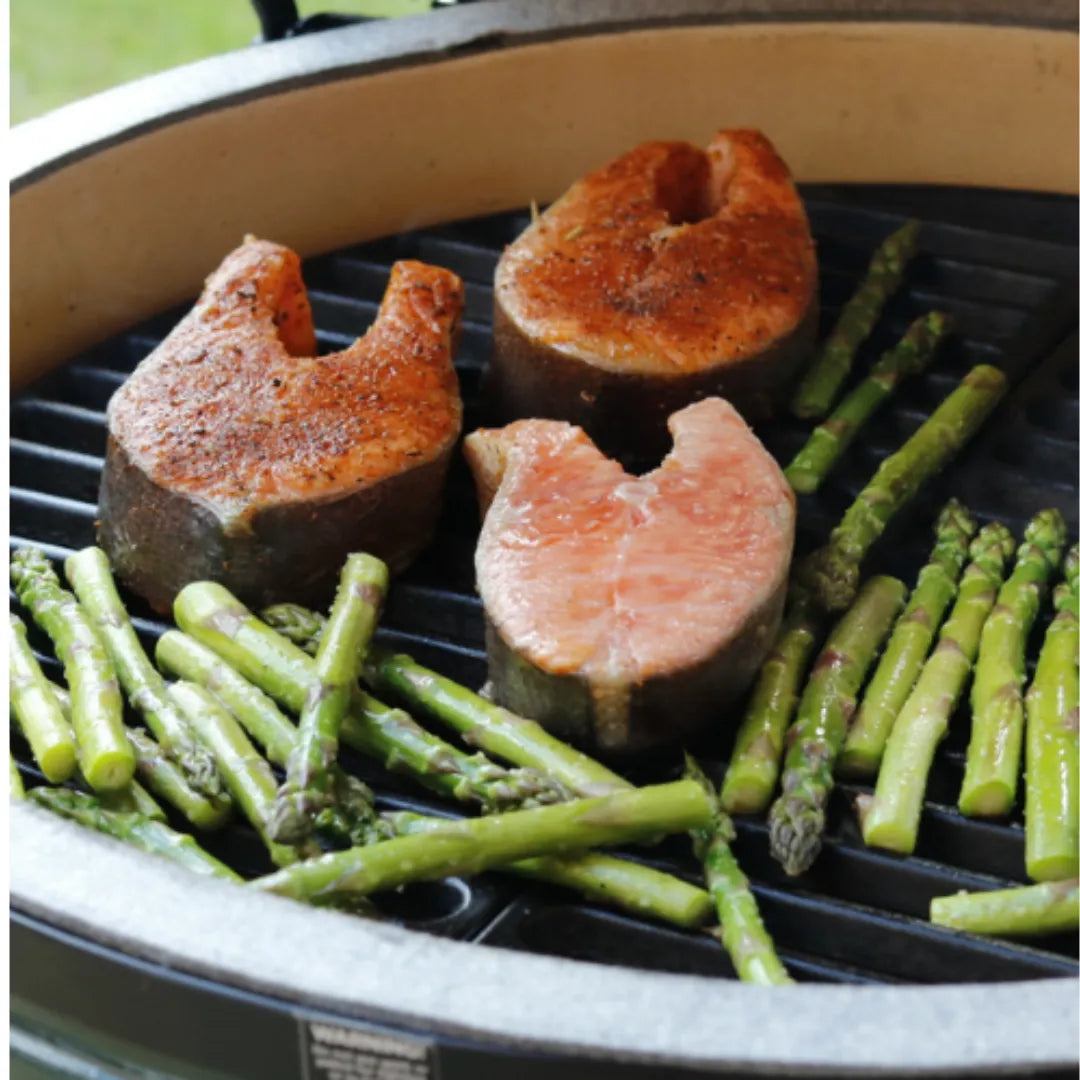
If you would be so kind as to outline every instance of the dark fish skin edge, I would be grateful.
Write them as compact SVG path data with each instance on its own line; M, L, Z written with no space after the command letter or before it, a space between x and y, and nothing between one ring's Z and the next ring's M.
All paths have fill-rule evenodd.
M582 677L547 673L517 652L486 619L486 644L489 661L489 677L494 700L505 708L538 721L554 735L600 757L611 759L668 746L691 738L722 722L724 708L745 691L774 643L781 622L787 582L783 579L767 600L748 619L740 633L720 650L679 671L652 678L628 688L627 706L613 723L598 724L589 687Z
M185 584L200 580L216 580L252 607L259 608L288 599L315 608L325 607L332 596L339 569L351 551L364 550L384 560L395 574L405 568L431 540L441 508L444 482L455 444L453 437L432 459L332 501L308 500L256 512L240 528L231 528L206 501L159 485L130 461L123 447L111 434L99 495L99 540L119 578L130 590L144 597L156 612L168 614L175 596Z
M492 362L484 389L499 423L530 417L560 419L582 427L607 456L654 465L672 446L666 422L671 414L701 398L717 395L727 400L751 423L775 416L788 399L790 390L813 350L818 328L818 306L816 298L794 330L759 352L701 371L673 376L647 375L606 370L525 336L495 295Z

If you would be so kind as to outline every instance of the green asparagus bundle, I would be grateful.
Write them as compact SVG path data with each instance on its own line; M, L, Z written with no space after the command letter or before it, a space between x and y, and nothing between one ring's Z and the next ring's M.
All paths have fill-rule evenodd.
M1016 547L1010 532L998 522L982 528L971 544L971 560L960 583L956 601L933 652L926 662L889 735L873 797L858 800L864 843L908 854L914 850L928 775L935 751L946 732L952 712L966 684L977 651L983 625L994 604L1006 564Z
M917 582L887 644L855 715L838 764L839 775L876 777L890 731L916 680L946 611L956 595L957 585L976 526L969 512L955 500L950 500L941 512L936 523L936 543L929 561L920 571Z
M165 684L144 651L116 588L106 555L100 548L88 547L69 556L65 562L65 572L82 607L93 624L113 663L121 686L133 706L141 715L163 750L184 771L192 788L211 799L221 794L221 784L211 757L199 744L166 693Z
M126 787L135 773L135 756L123 725L123 702L112 662L94 627L73 595L62 587L58 577L43 554L38 549L24 548L13 554L10 571L12 581L20 601L52 641L58 658L63 665L72 700L71 721L77 740L80 768L88 783L98 792Z
M28 643L25 625L17 615L9 613L9 679L10 709L30 747L35 760L47 779L54 784L62 783L74 774L77 762L77 750L74 732Z
M713 904L708 893L671 875L638 863L596 852L561 857L543 856L519 860L495 867L496 871L560 886L579 892L589 899L615 906L635 915L660 920L689 929L699 928L711 918ZM432 832L445 824L445 820L401 811L387 813L383 819L398 836Z
M885 459L831 534L828 543L799 563L797 579L821 607L830 612L844 610L857 592L860 563L897 511L907 503L925 481L940 471L979 428L1005 393L1006 379L1002 371L984 364L972 368L962 381L894 455Z
M482 757L468 755L419 727L405 711L388 707L359 689L353 696L351 710L342 725L341 738L349 746L380 761L388 770L406 770L430 790L463 801L474 801L487 808L507 809L559 801L567 797L564 787L533 769L504 770ZM312 684L313 661L308 655L262 622L221 586L208 581L187 585L175 599L174 612L177 623L188 634L221 657L248 680L292 711L299 711Z
M1080 881L1073 879L993 891L959 894L935 898L931 901L930 916L932 923L977 934L1012 936L1034 936L1065 932L1075 933L1080 926Z
M218 698L245 730L262 748L271 763L284 767L297 744L298 731L268 696L249 682L212 651L179 630L168 630L158 640L155 656L160 667L173 676L200 685ZM367 843L380 834L370 789L357 778L335 765L332 770L333 796L331 803L316 817L316 832L335 843L351 846Z
M759 813L769 805L779 775L785 740L809 663L821 632L821 621L806 593L793 584L788 608L775 643L757 676L745 715L736 735L731 761L724 776L719 797L722 806L728 813Z
M712 818L710 808L701 786L688 780L669 784L622 791L613 794L505 814L450 822L429 832L403 836L364 847L326 855L298 863L250 883L258 889L300 899L315 899L343 892L366 894L416 881L440 879L452 875L469 875L522 859L579 852L598 846L623 843L707 826Z
M106 810L97 798L70 789L37 787L29 791L30 798L53 812L153 854L167 858L193 872L234 882L243 880L234 871L204 851L190 835L174 831L166 825L136 812L125 813Z
M26 795L19 770L14 758L9 751L9 798L13 800L20 800L25 799Z
M866 378L845 397L828 418L813 430L806 443L785 469L785 474L793 489L800 493L814 493L857 434L904 378L924 370L952 325L948 315L935 311L914 321L900 342L874 364Z
M817 418L827 413L852 365L855 354L874 328L887 301L900 285L908 262L916 252L920 226L917 221L908 221L885 240L872 256L866 275L841 311L836 323L819 354L797 388L792 405L793 415L805 419Z
M169 631L158 641L158 661L169 671L212 688L250 726L254 712L245 706L247 679L292 710L298 707L310 682L311 658L260 621L219 586L203 584L188 586L177 600L177 621L195 636ZM468 756L426 732L402 710L387 707L369 695L360 692L342 728L342 740L392 769L402 769L436 792L463 801L475 801L488 813L522 806L524 800L512 798L522 777L541 776L524 770L505 771L478 755ZM528 875L606 899L636 913L644 903L656 901L655 916L682 925L700 925L711 906L707 892L636 863L591 855L568 860L546 858L529 860ZM569 793L560 785L549 789L565 800ZM219 657L219 667L205 661L208 653ZM564 747L568 761L576 761L576 752ZM602 767L595 764L594 783ZM392 825L401 815L388 815ZM518 864L512 872L527 873ZM193 639L201 635L206 645Z
M1076 878L1080 872L1080 800L1078 796L1078 769L1080 765L1080 670L1078 666L1080 599L1077 576L1080 571L1080 551L1074 544L1065 559L1065 580L1054 590L1055 615L1046 633L1031 684L1026 695L1025 798L1025 860L1028 877L1037 882Z
M1039 512L1028 525L1012 572L1000 589L997 603L983 626L971 692L972 728L958 807L967 816L994 816L1008 813L1014 804L1020 765L1024 720L1023 691L1026 678L1025 656L1028 637L1051 577L1059 564L1065 539L1065 523L1060 512L1055 509Z
M315 656L312 681L301 710L296 746L288 761L286 779L277 794L269 826L270 835L280 843L295 843L312 834L315 816L332 806L339 735L377 620L389 581L389 570L384 562L366 554L351 554L346 561L330 615Z
M276 780L268 764L253 746L238 723L213 695L201 687L180 680L168 686L168 693L187 721L214 757L226 786L234 801L255 828L275 865L285 866L312 855L320 849L310 840L298 846L287 846L274 842L269 833L269 822L277 789Z
M958 387L896 453L886 459L832 532L829 543L793 566L788 608L772 653L759 674L737 736L731 764L721 790L721 803L728 812L754 812L765 809L775 784L781 752L805 670L821 631L823 613L847 609L857 591L862 561L889 521L929 477L937 473L975 432L1006 390L1004 376L997 369L984 366L974 368Z
M797 718L791 733L780 784L781 794L771 807L768 820L771 852L790 876L801 874L809 868L820 850L824 833L826 805L834 784L833 767L844 740L860 687L905 598L906 587L896 578L881 576L872 578L860 592L851 608L832 630L816 662L799 705Z
M774 944L763 922L748 881L729 846L735 837L734 825L721 806L712 784L693 758L686 755L686 777L698 783L708 797L712 818L709 825L692 833L695 854L702 865L707 888L714 901L720 925L719 937L742 981L765 985L782 985L794 982L776 953Z

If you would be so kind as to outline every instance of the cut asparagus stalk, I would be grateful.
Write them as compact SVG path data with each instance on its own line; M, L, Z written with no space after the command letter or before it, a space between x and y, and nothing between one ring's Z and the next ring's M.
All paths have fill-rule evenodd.
M198 684L215 695L264 751L270 763L284 767L296 745L298 736L296 727L277 707L271 698L249 682L215 653L179 630L168 630L158 640L155 658L163 670L181 679ZM333 793L332 804L319 814L316 820L317 831L329 840L350 845L367 843L380 834L370 789L358 779L336 766L332 769Z
M166 755L174 760L184 772L193 788L210 798L221 794L221 783L209 754L199 744L166 693L165 684L144 651L116 588L106 555L100 548L88 547L69 556L65 562L66 574L82 607L93 624L113 663L121 686L133 706L141 715Z
M1060 562L1065 538L1065 522L1060 512L1054 509L1037 513L1025 530L1025 540L1019 547L1013 571L1001 587L996 604L983 626L971 692L972 726L958 808L966 816L996 816L1008 813L1014 805L1020 766L1024 719L1023 693L1026 676L1025 660L1027 641L1051 577Z
M1080 599L1078 584L1080 552L1074 544L1065 560L1065 580L1053 591L1056 614L1046 632L1031 685L1026 696L1027 719L1025 757L1025 861L1028 877L1037 882L1074 878L1080 875L1080 800L1078 796L1078 769L1080 765L1080 670L1078 666Z
M1076 932L1080 923L1080 882L1074 879L993 891L957 894L932 899L930 909L931 923L979 934L1011 936L1033 936L1064 932Z
M389 708L361 690L356 692L341 732L342 741L360 752L374 757L391 770L405 770L430 789L463 801L474 801L487 808L509 808L559 801L567 797L564 786L532 769L504 770L478 755L470 756L420 728L405 711ZM186 586L176 598L173 611L180 628L224 659L251 682L292 711L299 711L312 682L313 659L258 619L223 587L207 581Z
M133 779L131 783L122 788L96 794L99 802L104 809L124 813L138 813L152 820L166 822L167 818L165 812L149 793L138 781ZM66 719L70 722L71 710L70 695L66 689L50 681L49 685ZM136 754L136 773L139 769L139 754L135 741L131 739L131 729L126 729L133 749ZM92 790L79 770L76 770L75 776L80 785L88 790Z
M42 670L28 643L25 625L17 615L10 613L8 654L10 707L38 765L47 779L54 784L62 783L74 774L77 763L77 750L74 732L53 692L51 684Z
M14 554L11 561L11 578L20 601L52 641L58 658L63 665L72 700L71 719L77 742L80 767L89 784L97 791L116 790L130 783L135 771L135 757L123 723L123 703L113 664L95 629L73 594L64 589L45 556L38 549L24 548Z
M268 764L255 749L240 726L215 697L203 688L191 683L181 681L168 685L168 693L198 736L214 757L221 775L233 799L262 839L275 865L285 866L315 853L319 847L309 841L298 847L277 844L269 835L268 827L277 788L276 780Z
M826 805L834 784L833 767L844 741L860 687L905 598L906 587L896 578L881 576L872 578L860 592L852 606L831 632L818 656L799 705L798 713L784 761L780 794L769 810L770 850L789 876L805 873L819 853L824 832Z
M711 918L713 905L708 893L671 875L634 862L594 852L564 857L543 856L520 860L497 867L498 871L559 886L579 892L588 899L614 906L634 915L663 921L689 929L699 928ZM404 812L391 812L384 817L398 835L411 835L433 831L445 824L445 820Z
M277 794L269 826L270 835L278 842L295 843L312 834L315 816L331 807L335 787L334 780L340 728L351 703L351 697L376 624L389 581L389 570L384 562L366 554L351 554L346 561L328 623L315 656L312 681L301 710L296 745L288 760L286 779Z
M325 855L296 864L250 883L257 889L299 899L321 898L339 892L366 894L412 882L475 873L521 859L578 852L603 845L624 843L705 826L710 822L710 807L700 786L687 780L669 784L623 791L614 794L505 814L450 822L431 832L392 839L362 848Z
M955 500L950 500L939 515L936 525L936 543L929 561L920 571L917 582L888 642L854 717L838 765L839 775L872 777L877 775L886 743L896 718L913 687L945 613L956 595L957 585L976 526L969 512Z
M1005 567L1015 547L1011 533L998 522L984 527L971 543L971 559L959 586L957 599L933 652L923 668L890 733L885 749L874 796L857 801L865 844L909 854L914 850L929 770L938 745L945 734L954 708L965 687L978 648L982 627L993 606Z
M865 276L843 308L828 338L796 390L792 405L793 415L806 419L817 418L827 413L851 367L856 353L878 322L885 304L901 283L907 264L916 252L920 226L917 221L908 221L885 240L873 254Z
M826 612L844 610L857 592L860 563L897 511L910 500L923 483L942 469L981 426L1005 393L1007 380L1001 371L988 365L974 366L961 382L895 454L885 459L831 534L827 544L800 562L797 580Z
M14 758L9 751L9 799L16 800L26 799L26 795L20 772Z
M153 854L167 858L193 872L234 882L243 880L235 872L202 849L190 835L175 831L158 821L152 820L139 813L123 813L107 810L92 796L69 789L37 787L30 791L30 798L53 812Z
M555 778L561 784L578 795L591 796L629 788L629 782L604 766L551 735L538 723L519 716L419 664L410 657L372 648L365 676L377 691L396 694L409 705L437 718L458 732L466 741L491 755Z
M720 925L719 937L730 957L740 980L763 985L784 985L794 982L777 955L771 938L764 924L747 880L729 846L735 837L734 825L721 806L712 784L694 760L687 754L686 776L701 786L710 804L712 819L708 827L691 832L695 853L702 865L707 889L713 899Z
M866 378L846 396L825 421L814 429L807 442L785 469L785 474L794 491L805 494L815 492L826 476L857 434L904 378L923 371L952 325L948 315L935 311L914 321L896 347L886 352L871 368Z
M771 800L779 773L785 738L799 698L799 692L820 633L820 622L805 599L796 598L791 604L780 629L777 641L758 674L744 718L737 733L731 760L724 777L720 793L721 806L729 813L758 813L765 810Z

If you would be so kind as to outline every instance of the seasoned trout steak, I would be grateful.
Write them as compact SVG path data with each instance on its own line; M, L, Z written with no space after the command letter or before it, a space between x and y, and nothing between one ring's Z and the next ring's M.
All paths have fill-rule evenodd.
M608 453L657 459L667 446L666 421L671 412L708 395L724 396L750 419L767 415L788 387L814 341L817 325L817 272L815 252L803 206L787 168L766 138L754 130L721 131L704 151L682 141L644 144L576 183L505 250L496 269L494 303L494 355L489 383L495 408L504 420L542 416L577 423Z
M711 397L675 413L668 422L675 444L658 469L636 478L601 453L580 428L559 421L522 420L501 429L475 431L463 441L485 515L476 554L477 583L486 616L490 679L495 700L583 746L610 752L632 751L677 740L723 720L724 709L748 684L774 640L782 610L794 536L794 496L778 466L730 403Z
M400 570L427 544L434 527L451 452L461 431L461 401L452 360L463 303L463 285L453 273L414 261L395 264L378 316L366 336L341 352L319 357L299 257L286 247L249 237L213 272L193 309L112 397L108 410L108 451L100 492L100 540L122 580L162 613L186 582L215 579L254 606L285 599L324 602L349 551L366 550Z

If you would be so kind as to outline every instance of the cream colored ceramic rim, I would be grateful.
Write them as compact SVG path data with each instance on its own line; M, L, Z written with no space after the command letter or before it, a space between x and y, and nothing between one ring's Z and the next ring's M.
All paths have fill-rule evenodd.
M544 42L327 81L196 114L84 157L17 190L11 200L12 385L17 386L78 351L197 291L202 278L247 231L268 236L310 255L382 234L551 199L578 174L643 139L669 136L703 141L720 126L751 125L769 133L801 181L923 182L1073 192L1077 184L1077 52L1074 34L1008 26L919 23L759 23L656 28Z

